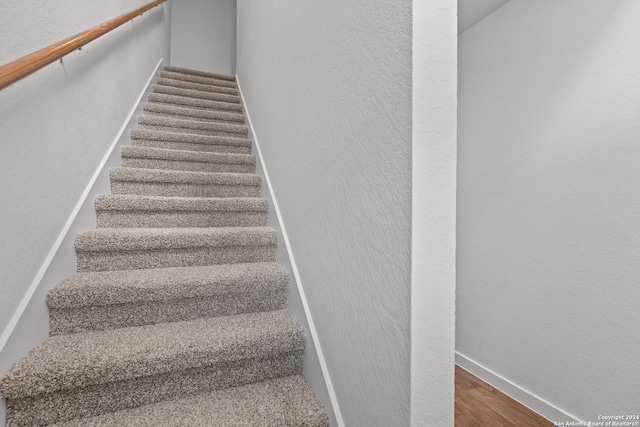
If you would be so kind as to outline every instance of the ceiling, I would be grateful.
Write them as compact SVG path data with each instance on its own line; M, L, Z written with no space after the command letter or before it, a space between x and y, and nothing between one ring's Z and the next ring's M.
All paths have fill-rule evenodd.
M458 34L462 33L481 20L509 1L510 0L458 0Z

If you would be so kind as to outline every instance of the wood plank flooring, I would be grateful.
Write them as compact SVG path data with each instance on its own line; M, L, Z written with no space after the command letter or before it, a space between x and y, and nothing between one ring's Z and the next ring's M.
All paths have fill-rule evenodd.
M519 403L503 393L484 382L458 366L455 366L455 427L548 427L552 427L553 423Z

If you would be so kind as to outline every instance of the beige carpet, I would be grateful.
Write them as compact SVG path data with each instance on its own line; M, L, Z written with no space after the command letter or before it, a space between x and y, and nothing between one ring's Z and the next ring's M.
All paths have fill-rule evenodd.
M327 416L301 375L305 336L301 326L286 309L289 275L276 261L277 232L267 226L268 202L260 197L262 181L258 175L235 77L167 67L161 74L132 135L133 145L122 150L123 167L110 172L112 194L96 199L97 229L77 236L75 244L79 272L51 290L47 299L51 318L50 338L32 351L0 379L0 391L7 399L7 426L328 426Z

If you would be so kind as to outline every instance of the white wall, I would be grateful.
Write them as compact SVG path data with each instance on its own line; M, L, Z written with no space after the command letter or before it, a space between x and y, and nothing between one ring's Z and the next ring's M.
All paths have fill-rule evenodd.
M485 18L507 2L508 0L457 0L458 8L458 33L461 34L477 23Z
M0 92L0 140L2 147L0 158L0 199L2 204L0 226L0 269L2 276L0 283L0 372L8 368L21 354L4 346L23 306L22 301L29 289L39 285L45 291L57 283L38 283L36 277L84 190L118 133L160 59L169 55L170 6L165 4L150 11L64 58L63 64L56 62ZM0 63L3 64L146 4L146 0L126 0L115 4L100 2L87 7L86 2L70 1L53 5L31 0L15 3L0 4ZM23 342L36 342L47 335L46 325L42 330L21 329L18 338ZM68 274L75 272L75 263L73 259L62 269ZM44 297L37 302L46 311Z
M459 147L457 349L460 353L548 403L584 421L597 421L598 415L640 414L639 384L640 266L640 52L640 2L633 0L513 0L459 37Z
M457 22L456 3L449 0L413 0L413 73L412 170L411 321L411 427L454 426L455 279L456 223L456 158Z
M227 74L235 74L236 62L235 58L236 22L236 0L181 0L173 3L172 16L171 55L171 65L211 72Z
M411 1L390 2L382 1L357 2L329 1L311 3L288 0L242 0L238 2L237 71L289 237L345 425L350 426L405 426L409 424L410 316L411 76Z

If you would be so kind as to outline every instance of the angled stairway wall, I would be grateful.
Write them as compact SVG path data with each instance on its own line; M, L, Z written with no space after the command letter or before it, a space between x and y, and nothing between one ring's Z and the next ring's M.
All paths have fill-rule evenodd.
M147 98L151 83L156 81L163 60L161 59L153 70L122 126L101 160L68 218L34 278L3 334L3 345L0 351L0 370L4 372L34 347L48 336L50 312L46 303L46 295L51 288L62 281L75 271L77 262L74 246L75 236L96 227L95 200L98 195L110 193L109 170L122 165L120 150L131 141L131 135L136 126L137 115L142 113L142 100ZM5 398L0 401L0 425L4 426L5 414Z
M72 242L66 246L67 262L48 268L75 214L88 182L118 138L118 132L160 61L169 59L170 7L167 3L148 12L76 52L3 90L0 99L0 140L3 146L0 167L2 209L0 231L0 269L3 275L0 287L0 370L4 371L30 348L47 336L46 306L42 297L29 309L26 302L40 284L50 287L74 270ZM73 1L58 5L27 1L4 7L0 17L0 34L5 42L0 57L0 63L5 63L148 3L141 0L129 0L118 4L100 3L88 8L85 2ZM18 322L23 311L32 309L27 324ZM90 222L84 228L96 226Z
M24 307L25 298L39 283L65 223L69 220L87 184L118 136L118 132L147 81L162 58L168 59L170 9L168 4L156 8L88 45L80 52L76 52L3 90L0 99L0 139L3 143L0 170L3 185L0 191L3 207L0 234L3 244L0 248L0 270L4 273L0 286L0 351L3 355L1 370L15 359L3 353L9 334ZM143 5L143 0L122 2L117 5L101 4L88 8L85 2L73 1L55 6L29 1L4 8L0 18L0 34L3 40L11 40L0 53L0 62L4 63ZM31 340L27 347L43 337L23 330L18 339ZM57 272L54 281L66 275L69 271ZM23 32L28 27L33 31Z
M409 424L409 379L411 127L411 2L314 2L238 1L237 75L257 133L317 330L345 425L402 426Z

